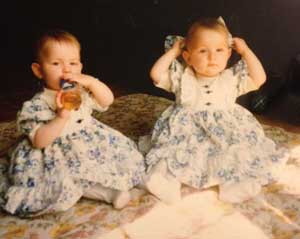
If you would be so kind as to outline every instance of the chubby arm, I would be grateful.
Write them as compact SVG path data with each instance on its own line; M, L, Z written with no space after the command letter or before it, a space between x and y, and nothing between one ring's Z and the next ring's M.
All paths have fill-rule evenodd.
M67 121L65 118L62 118L58 116L48 123L40 127L36 132L32 144L33 142L33 146L37 148L43 148L51 144L55 139L59 137Z
M66 124L70 117L70 111L63 108L61 101L61 97L62 91L59 91L56 97L57 113L56 117L47 123L39 127L35 133L34 137L32 141L34 147L39 148L43 148L54 142L54 140L60 136ZM93 95L98 104L104 108L113 103L114 97L111 91L105 84L101 82L97 79L91 76L82 74L73 75L70 80L75 81L79 83L88 89Z
M89 75L81 74L77 75L75 75L71 77L71 81L76 81L90 91L99 105L105 108L112 104L114 100L114 96L111 90L104 83L93 77Z
M244 40L240 38L239 38L234 37L233 40L234 49L238 52L245 61L247 65L249 74L251 78L255 84L258 88L266 81L266 74L264 69L260 61L254 53L248 46Z
M62 105L60 101L62 91L59 91L56 97L57 110L57 114L55 118L46 124L45 124L38 128L36 132L32 141L33 146L37 148L43 148L51 144L55 139L59 137L62 131L70 116L70 112L67 110L62 108Z
M156 61L150 71L150 76L155 84L157 85L158 84L162 81L164 81L168 80L169 76L169 67L174 59L176 59L181 53L182 52L183 40L177 40L171 48Z

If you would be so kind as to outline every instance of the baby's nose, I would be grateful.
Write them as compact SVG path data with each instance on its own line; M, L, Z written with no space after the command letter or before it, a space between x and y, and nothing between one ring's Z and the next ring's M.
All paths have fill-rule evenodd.
M71 72L71 67L69 65L65 64L63 66L63 72Z
M66 80L68 80L72 78L72 76L71 72L63 72L62 78Z
M209 60L211 60L215 59L215 54L212 52L210 52L208 56Z

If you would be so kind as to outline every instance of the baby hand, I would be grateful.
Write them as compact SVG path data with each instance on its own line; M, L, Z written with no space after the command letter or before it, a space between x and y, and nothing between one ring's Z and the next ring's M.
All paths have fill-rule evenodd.
M79 83L79 84L88 89L90 88L94 81L98 81L97 79L89 75L83 74L74 74L69 78L68 79L68 80Z
M177 56L179 56L182 52L183 49L185 45L185 43L184 39L177 39L173 45L171 49L175 51Z
M233 49L237 51L236 52L242 56L249 50L249 48L245 41L243 39L235 37L234 39L233 37Z
M63 119L68 119L70 116L70 110L65 109L62 104L61 99L63 91L61 90L57 93L56 98L57 114L57 116Z

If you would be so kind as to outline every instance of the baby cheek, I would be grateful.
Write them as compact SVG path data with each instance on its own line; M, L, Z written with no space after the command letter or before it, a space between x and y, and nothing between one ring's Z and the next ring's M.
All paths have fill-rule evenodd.
M196 72L200 72L204 70L205 69L207 68L202 64L200 66L200 64L196 66L195 65L194 69Z
M223 62L221 65L221 69L224 70L225 69L227 65L227 61Z
M77 67L74 69L74 73L81 73L81 68Z

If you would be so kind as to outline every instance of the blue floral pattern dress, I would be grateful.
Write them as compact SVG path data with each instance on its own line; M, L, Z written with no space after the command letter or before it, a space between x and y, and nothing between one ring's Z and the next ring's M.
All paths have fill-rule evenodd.
M7 200L4 209L12 213L23 215L29 215L33 213L39 214L65 210L73 206L83 194L84 189L99 183L104 187L123 191L128 190L141 182L145 169L144 158L137 149L136 144L121 133L98 121L92 117L92 110L104 111L87 91L82 91L82 103L79 109L71 112L71 116L62 133L52 144L42 149L33 148L30 140L40 126L52 120L56 115L55 92L45 88L44 91L35 95L30 101L25 102L22 109L18 115L17 121L18 129L26 136L13 151L11 156L10 177L12 184L6 195Z
M288 157L287 149L278 148L273 141L266 137L260 124L250 112L236 103L236 98L256 88L248 75L246 63L242 60L232 67L225 70L215 77L197 79L192 69L184 66L175 60L170 68L169 79L156 86L175 94L176 102L164 111L154 126L151 138L151 148L146 157L147 171L150 172L162 160L166 161L169 172L182 183L197 188L205 188L226 183L238 183L249 179L263 185L271 182L277 178Z

